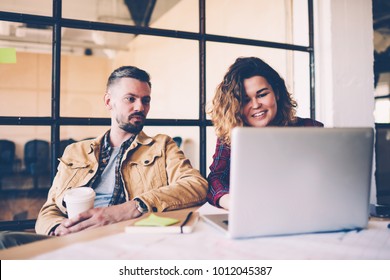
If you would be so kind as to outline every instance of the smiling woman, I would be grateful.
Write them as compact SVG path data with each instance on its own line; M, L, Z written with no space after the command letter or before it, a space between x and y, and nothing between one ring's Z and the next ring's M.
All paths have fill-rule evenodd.
M218 139L212 165L210 167L210 172L208 177L209 185L208 201L213 205L228 209L229 207L229 184L231 131L234 127L247 126L257 127L278 126L323 126L323 124L311 119L305 119L297 117L295 108L297 104L288 91L284 81L280 76L272 67L262 60L256 57L240 57L232 64L221 82L218 86L213 101L213 106L210 111L212 119Z
M279 97L275 95L272 87L264 77L259 76L255 76L244 80L243 86L244 84L244 89L247 95L244 97L243 104L243 122L249 126L262 127L270 125L274 119L277 113L277 100Z

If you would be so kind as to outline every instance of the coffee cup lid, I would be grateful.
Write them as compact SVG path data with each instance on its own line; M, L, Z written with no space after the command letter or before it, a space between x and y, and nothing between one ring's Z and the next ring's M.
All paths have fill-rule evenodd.
M66 191L64 198L65 202L70 201L74 202L78 202L90 199L95 197L95 193L93 189L89 187L79 187L81 188L77 188L71 189Z

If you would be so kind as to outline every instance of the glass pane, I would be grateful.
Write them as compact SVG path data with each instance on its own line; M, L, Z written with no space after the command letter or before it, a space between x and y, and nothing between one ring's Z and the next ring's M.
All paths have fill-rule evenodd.
M31 30L39 30L38 26L31 28L19 23L9 23L12 27L9 35L0 37L0 48L14 48L16 52L16 63L0 64L0 100L0 111L2 116L50 116L51 104L51 66L52 62L51 51L51 30L41 26L44 33L37 33ZM0 22L0 26L3 24L8 24L8 22ZM19 34L17 30L23 30Z
M136 36L133 34L117 33L100 31L66 28L62 28L62 54L95 57L95 56L109 58L113 58L121 51L129 51L129 44Z
M109 117L109 114L104 105L103 98L108 77L111 72L112 59L117 55L119 51L128 51L126 46L134 35L74 29L65 29L62 35L63 41L62 40L61 80L60 112L61 116L72 117Z
M383 99L376 99L375 102L375 108L374 112L375 122L378 123L390 123L390 98L385 98Z
M197 32L198 30L198 0L188 0L184 1L176 0L157 0L154 6L149 3L152 1L134 1L112 0L68 0L63 2L63 17L68 18L92 21L147 27L179 30Z
M148 118L158 118L193 119L198 118L199 107L199 81L198 42L194 41L151 36L139 36L125 35L130 38L128 43L121 45L122 50L112 49L103 54L92 50L91 55L74 55L63 51L61 79L61 115L76 117L108 117L109 115L103 103L103 97L105 90L107 78L113 69L125 65L134 65L145 70L151 75L152 89L152 102ZM98 32L94 31L95 37L107 38L116 37L116 33ZM110 38L109 42L114 42Z
M310 63L310 57L309 53L299 52L293 52L293 67L292 80L293 80L291 93L293 94L294 98L298 104L297 111L297 115L301 117L310 118L310 67L309 69Z
M199 32L199 7L198 0L187 0L183 1L179 0L157 0L155 9L152 15L151 22L151 27L156 28L176 30L194 32Z
M76 0L67 0L62 2L62 14L63 18L80 19L78 20L95 21L112 23L134 25L134 21L133 21L128 8L123 0L84 0L80 1Z
M308 12L309 14L308 7L308 0L293 0L291 6L292 4L292 10L291 14L292 20L292 35L290 36L291 40L286 40L286 44L287 43L291 42L291 44L309 46L309 24L308 17L309 19ZM285 1L288 2L290 1Z
M374 94L375 96L375 108L374 112L375 122L378 123L390 123L390 96L389 98L390 92L390 73L380 73L378 79L378 81L376 85Z
M0 9L1 11L21 13L28 14L32 14L50 16L52 15L52 0L43 0L35 1L34 1L33 5L31 0L1 0L0 3Z
M74 30L68 30L63 34L63 38L69 38L63 41L61 61L61 74L60 115L68 117L109 117L108 111L105 108L103 98L108 77L111 72L111 58L104 52L105 50L93 41L87 41L87 38L91 38L93 32L84 30L80 31L75 31L79 35L72 37L66 33ZM114 52L117 50L111 49L106 52Z
M126 65L134 65L145 70L151 75L152 91L152 100L151 107L148 118L177 119L194 119L199 117L199 65L198 42L189 40L175 39L152 36L137 36L129 45L129 52L122 52L115 57L114 64L117 66Z
M200 163L199 156L200 151L199 148L200 144L199 139L199 127L167 126L145 126L144 131L147 135L152 136L159 134L166 134L173 138L176 137L181 137L182 143L180 147L181 149L189 160L194 168L199 169L199 161Z
M50 173L50 127L40 126L0 126L1 133L0 148L0 152L2 156L0 171L0 210L0 220L13 220L32 219L36 217L46 198L48 190L51 184Z
M207 43L206 80L206 94L207 100L206 104L207 112L211 107L211 103L215 90L230 66L239 57L244 57L255 56L260 58L267 62L272 67L276 70L285 81L289 92L293 93L294 97L299 101L297 110L298 116L305 117L310 117L310 99L309 70L309 54L284 50L258 47L246 46L229 44L215 43Z
M240 1L228 0L215 0L211 1L206 1L206 30L208 34L214 34L235 37L246 38L284 43L308 45L308 19L307 0L296 0L292 1L278 0L268 1L270 0L244 0Z

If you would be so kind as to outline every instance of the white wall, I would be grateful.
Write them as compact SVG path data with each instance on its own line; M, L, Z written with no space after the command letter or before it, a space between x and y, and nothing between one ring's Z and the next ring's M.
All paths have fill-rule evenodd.
M372 4L371 0L315 0L315 26L316 79L317 113L320 119L324 120L327 127L357 127L361 126L374 127L374 106L373 37ZM374 176L372 175L371 202L376 203L376 188ZM375 171L375 159L372 170Z
M373 29L371 0L316 0L315 5L315 17L316 21L315 40L316 66L316 89L319 118L325 121L326 125L338 127L347 126L365 126L374 127L374 84L373 61Z

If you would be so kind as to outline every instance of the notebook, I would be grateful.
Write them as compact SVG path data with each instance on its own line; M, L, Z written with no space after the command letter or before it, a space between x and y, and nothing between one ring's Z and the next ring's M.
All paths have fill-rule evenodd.
M157 213L148 213L143 215L139 218L132 220L125 228L125 233L140 233L144 234L149 233L191 233L194 229L199 219L199 213L186 209L181 211L176 211Z
M373 150L373 128L317 128L313 127L291 128L245 128L233 128L232 135L230 184L230 210L228 214L203 215L205 220L220 228L228 228L228 237L239 238L348 230L365 228L368 222Z

